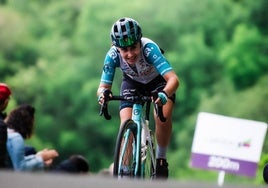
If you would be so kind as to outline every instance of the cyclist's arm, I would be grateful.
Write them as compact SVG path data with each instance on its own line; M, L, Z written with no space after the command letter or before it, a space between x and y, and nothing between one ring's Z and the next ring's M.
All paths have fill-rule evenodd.
M151 63L162 76L166 73L172 70L172 68L170 64L163 54L162 53L160 49L157 44L152 41L146 43L143 50L144 50L144 54L147 62Z
M106 55L104 62L101 78L101 79L98 90L97 91L97 96L100 96L105 89L109 89L111 90L112 85L115 73L116 66L117 67L119 67L119 59L118 54L115 47L112 47L108 52Z
M172 96L176 91L179 86L179 79L175 72L173 70L171 71L170 71L164 74L163 76L167 83L166 84L166 85L163 90L167 95L168 96Z
M152 63L157 70L163 77L167 82L167 83L164 89L163 89L168 96L170 96L174 94L179 85L179 81L178 77L174 71L173 70L170 64L163 54L162 54L160 49L157 45L157 44L151 41L146 44L144 48L144 53L146 58L148 62L152 62Z

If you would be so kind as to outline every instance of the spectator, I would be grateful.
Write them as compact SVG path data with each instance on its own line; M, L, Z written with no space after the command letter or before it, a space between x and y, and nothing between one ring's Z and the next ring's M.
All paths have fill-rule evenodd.
M7 127L5 123L4 124L4 119L6 116L6 114L4 112L7 106L8 106L10 95L11 97L11 91L9 87L4 83L0 83L0 168L5 168L6 166L6 162L5 164L7 154L6 150L7 132Z
M263 179L267 185L268 183L268 164L267 162L263 170Z
M58 165L53 168L52 171L55 172L59 172L75 174L81 174L89 172L89 165L87 161L83 156L79 155L72 155L67 159L63 161Z
M19 171L25 171L42 170L46 167L49 167L52 163L54 158L58 156L58 152L55 150L45 149L36 153L36 154L25 155L25 149L24 140L31 138L34 130L34 120L35 108L30 105L21 105L9 113L5 120L6 125L7 123L8 131L7 148L11 161L14 170Z

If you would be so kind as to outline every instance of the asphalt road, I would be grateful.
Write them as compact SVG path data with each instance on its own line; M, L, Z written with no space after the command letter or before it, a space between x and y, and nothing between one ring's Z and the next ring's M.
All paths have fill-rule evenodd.
M4 171L0 171L0 187L3 188L59 188L163 188L161 187L168 188L220 188L217 184L208 183L192 182L183 182L171 180L165 181L153 181L133 180L129 180L125 179L119 180L103 175L92 175L94 174L86 175L66 175L62 174L42 173L10 172ZM243 185L230 185L225 184L220 187L227 188L255 188L251 185L249 186ZM256 187L260 188L263 186L256 186ZM262 188L267 187L266 185Z

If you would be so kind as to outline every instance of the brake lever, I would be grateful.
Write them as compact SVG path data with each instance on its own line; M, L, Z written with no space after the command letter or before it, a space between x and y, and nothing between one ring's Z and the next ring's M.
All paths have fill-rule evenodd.
M107 89L107 93L105 90L103 94L104 96L104 101L102 105L101 106L100 112L100 116L104 115L105 119L110 120L111 118L111 116L108 111L108 99L110 96L109 97L110 93L110 91L109 93Z
M162 122L166 122L166 119L163 114L163 106L160 106L154 103L154 107L156 111L157 116L158 116L161 121Z
M152 92L154 107L157 115L162 122L166 122L166 118L164 117L163 110L163 106L160 106L155 103L154 102L158 97L157 92L157 90L155 90Z
M104 115L105 119L110 120L111 119L111 115L109 114L108 109L107 103L106 103L102 105L101 104L100 115L100 116Z

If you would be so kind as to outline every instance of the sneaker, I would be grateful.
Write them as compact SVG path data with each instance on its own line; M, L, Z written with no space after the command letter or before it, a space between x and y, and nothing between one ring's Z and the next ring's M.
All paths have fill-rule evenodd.
M156 173L155 178L158 179L167 179L168 177L169 172L168 168L168 164L166 160L167 159L163 159L159 158L161 159L157 159L156 168Z

